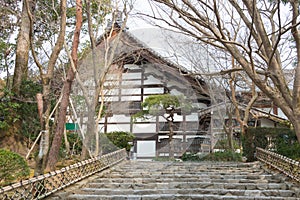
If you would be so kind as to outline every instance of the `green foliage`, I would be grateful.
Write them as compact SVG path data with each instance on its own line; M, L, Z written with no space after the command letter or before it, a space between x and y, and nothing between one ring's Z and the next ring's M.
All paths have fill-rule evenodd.
M191 112L192 108L192 107L191 103L187 101L185 97L182 95L177 95L179 96L168 94L161 94L157 95L152 95L146 98L144 102L142 104L143 110L135 114L133 117L134 121L137 118L147 119L148 116L152 116L163 115L168 112L167 108L172 106L176 109L181 109L181 112L185 112L186 113Z
M200 154L185 154L182 156L182 160L185 161L192 161L196 162L203 161L224 161L241 162L242 160L242 154L230 151L231 150L227 150L223 152L215 152L204 156Z
M275 152L279 153L288 157L293 157L292 151L288 150L289 148L297 148L297 144L293 147L290 145L297 143L297 142L294 131L288 128L275 128L261 127L258 127L254 128L248 128L245 133L245 134L242 138L243 152L246 157L247 157L247 161L251 161L250 162L255 160L255 151L256 147L258 147L266 149L271 148L271 150L275 151ZM284 142L282 142L282 138L285 138ZM270 141L271 140L272 141L268 142L268 137ZM272 146L267 146L270 145Z
M13 57L15 55L11 52L14 52L15 45L10 43L6 41L2 38L0 38L0 72L2 71L6 71L12 68L14 64L14 60Z
M107 136L106 134L102 133L100 133L100 142L101 144L102 154L106 154L117 150L119 149Z
M22 127L19 133L28 138L34 140L39 132L40 128L40 124L39 119L35 97L36 93L41 92L41 84L31 81L23 81L21 86L20 95L16 100L13 93L6 88L3 89L3 95L0 100L0 111L1 115L0 116L2 120L0 120L0 130L6 130L10 127L13 126L16 121L22 120Z
M229 146L228 139L219 139L216 144L214 148L217 149L222 149L229 150ZM233 142L233 145L234 149L239 149L240 147L237 141L235 140L231 141Z
M204 160L213 161L226 161L241 162L242 160L242 154L231 151L226 151L222 152L217 152L209 154L205 157L204 156Z
M165 110L170 106L178 107L180 104L178 97L173 95L167 94L162 94L160 95L152 95L146 98L144 102L142 103L142 107L146 108L150 113L152 110L154 111L158 109L163 109Z
M67 152L65 144L65 139L62 139L62 143L60 147L59 156L61 158L68 158L70 156L79 155L81 153L83 144L82 145L82 141L77 132L69 131L67 133L67 137L70 147L70 148ZM71 154L67 154L68 151Z
M16 28L18 25L18 19L20 12L20 5L21 1L19 0L1 0L0 13L1 23L0 40L3 40L1 39L8 41L9 39L8 40L9 37Z
M67 134L67 137L70 144L70 146L72 149L72 153L75 154L79 155L81 153L83 144L82 145L82 141L78 134L79 133L73 133L71 132Z
M31 80L23 80L20 89L20 96L24 99L26 99L35 100L36 94L42 92L42 87L40 83L35 82Z
M179 160L174 158L166 157L157 157L153 158L153 161L164 162L170 161L175 162L179 162Z
M295 160L300 160L300 144L298 143L296 135L280 134L279 137L277 137L275 141L276 151L277 153L288 157Z
M1 116L0 116L2 120L0 120L0 129L5 130L11 125L15 122L20 119L20 115L18 112L21 106L20 103L13 101L12 100L13 93L12 93L6 88L2 89L3 95L0 100L0 110Z
M108 14L112 12L111 0L92 0L91 3L91 10L92 16L95 22L94 24L102 24L104 22L105 18Z
M24 158L17 154L13 152L4 149L0 149L0 186L3 186L8 184L14 181L19 180L28 176L29 176L30 172L29 168Z
M22 81L22 84L20 90L20 98L23 100L19 102L20 106L20 107L17 111L22 121L22 130L21 134L24 136L33 140L37 137L37 133L39 133L40 129L40 121L39 119L36 101L36 95L37 93L41 93L42 89L41 84L38 83L30 80L26 80L28 81Z
M131 142L132 142L135 136L131 133L130 132L118 131L113 131L115 132L111 132L104 134L105 133L100 133L100 144L102 149L102 153L105 154L115 151L121 148L125 148L128 152L129 151L132 145L128 143Z
M132 145L129 144L129 142L132 142L135 136L131 133L129 132L119 131L116 131L112 132L106 133L107 138L116 146L119 148L124 148L128 151L129 151Z
M199 154L189 153L184 153L182 157L180 158L184 161L191 161L195 162L202 161L204 160L202 155L201 157Z

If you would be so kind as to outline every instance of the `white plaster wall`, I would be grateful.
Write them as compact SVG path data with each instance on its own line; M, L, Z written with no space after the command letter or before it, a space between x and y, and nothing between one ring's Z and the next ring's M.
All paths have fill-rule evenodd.
M198 114L196 113L191 113L190 115L186 115L186 121L198 121Z
M121 96L121 101L141 101L141 96Z
M144 84L146 85L153 84L161 83L161 81L153 76L154 75L150 75L149 77L148 75L146 80L144 80Z
M150 94L163 94L164 93L164 89L162 88L144 88L144 93L145 95Z
M155 157L156 155L156 142L155 140L151 140L143 141L138 140L137 143L137 156L140 157Z
M148 124L133 124L133 133L155 133L156 131L156 124L152 123Z
M137 95L141 94L141 88L131 88L133 89L130 88L128 89L121 89L121 94L124 95Z
M274 122L270 120L263 118L259 119L261 120L261 127L274 127Z
M140 80L141 76L141 73L140 72L136 72L136 73L131 72L129 73L124 73L122 74L122 78L123 80L130 79L135 79L139 78Z
M108 124L107 127L107 132L120 131L130 132L130 124Z
M109 117L107 121L110 122L128 122L128 123L130 122L130 118L129 116L121 115L115 115L115 114L111 117Z

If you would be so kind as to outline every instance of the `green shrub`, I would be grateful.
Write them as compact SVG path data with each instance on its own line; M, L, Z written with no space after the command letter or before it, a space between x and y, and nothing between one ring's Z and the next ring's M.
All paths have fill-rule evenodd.
M63 137L62 142L62 143L60 147L59 156L60 159L64 158L62 159L68 158L71 156L75 156L80 154L82 150L82 145L83 147L82 141L80 137L77 132L73 132L69 131L71 132L67 132L67 139L69 143L70 147L70 149L66 150L65 140ZM66 153L68 152L69 154Z
M255 156L256 146L264 149L272 148L270 150L274 151L282 155L295 159L296 157L300 158L299 144L298 144L294 131L288 128L277 128L259 127L254 128L248 128L243 138L242 137L243 151L244 155L247 157L247 161L255 161ZM270 141L268 143L268 137ZM267 146L270 145L272 146Z
M35 140L40 130L40 123L36 103L29 103L32 101L36 101L36 94L42 91L40 83L27 80L29 81L23 81L21 85L20 91L20 95L16 98L14 93L7 88L1 89L0 94L2 91L3 95L0 98L0 130L6 130L14 126L16 122L21 120L22 127L17 129L21 130L18 133L23 137L25 137L31 140ZM16 99L22 99L27 101L20 101Z
M204 160L211 161L226 161L241 162L242 160L242 154L231 151L226 151L222 152L216 152L209 154L205 157L204 156Z
M292 135L282 134L277 137L274 143L275 143L275 148L276 146L275 152L279 154L283 155L295 160L299 160L300 158L300 145L298 141L297 140L296 135Z
M191 161L195 162L199 161L203 161L203 156L198 155L200 154L190 153L186 153L180 158L184 161Z
M14 123L20 119L20 115L17 111L19 110L21 106L20 103L18 103L12 100L13 93L11 92L6 88L0 91L3 92L3 96L0 99L0 118L1 116L0 125L0 129L5 130L6 130Z
M230 150L229 145L228 139L227 138L225 139L219 139L216 144L214 148L217 149L219 149ZM239 149L240 147L238 141L234 140L232 140L234 150L235 149Z
M174 162L177 161L175 158L163 157L156 157L152 159L153 161L164 162L170 161Z
M30 172L29 168L26 162L23 157L22 157L16 153L4 149L0 149L0 185L3 186L13 182L14 181L19 180L28 176L29 176Z
M128 143L131 142L132 142L135 136L131 133L130 132L118 131L113 131L115 132L111 132L104 134L100 134L101 144L101 145L103 149L103 153L108 153L116 150L119 148L124 148L128 151L129 151L132 145Z
M20 131L20 135L21 134L27 138L34 141L38 135L40 131L40 120L38 114L37 106L36 103L28 103L26 100L25 102L19 101L20 107L17 111L22 121L22 131ZM41 84L38 82L33 81L29 80L25 80L27 81L22 81L20 92L20 96L19 98L28 100L32 101L36 101L36 95L37 93L41 93L42 89Z

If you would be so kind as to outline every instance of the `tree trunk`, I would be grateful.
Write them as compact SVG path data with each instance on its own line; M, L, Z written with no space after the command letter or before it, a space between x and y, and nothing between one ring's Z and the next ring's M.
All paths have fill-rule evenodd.
M234 150L233 141L233 122L232 117L233 117L232 113L232 109L230 107L228 111L227 109L228 121L228 126L229 124L228 130L225 126L225 131L227 136L228 144L229 149L233 151Z
M32 9L27 9L27 13L29 21L26 28L29 28L29 37L27 41L30 42L31 52L36 65L39 69L40 77L42 81L43 89L43 106L41 131L43 132L40 142L39 152L36 160L35 175L39 175L44 173L44 169L46 164L47 156L48 151L50 143L50 128L49 124L51 107L50 95L51 89L51 81L53 77L55 64L62 49L65 35L66 25L66 0L60 0L60 29L58 35L57 40L49 58L47 67L43 66L39 61L36 51L34 47L33 37L34 31L33 23L34 18L32 14ZM24 4L27 5L26 8L33 8L30 4L34 0L24 0Z
M53 140L52 141L51 147L49 153L49 158L48 160L46 169L49 170L54 170L57 162L58 161L59 151L62 141L62 137L65 127L67 108L69 104L69 97L71 90L71 86L72 82L69 78L70 74L70 70L72 74L73 73L73 69L69 68L67 79L64 84L63 91L63 95L60 106L59 112L59 116L57 122L58 122Z
M174 117L174 109L173 107L170 111L170 113L168 117L167 118L168 123L169 127L169 157L170 159L174 159L174 142L173 138L174 132L173 126L174 124L173 125Z
M95 152L99 150L98 148L97 150L97 145L99 145L99 140L97 141L94 140L98 138L93 137L95 133L95 107L93 104L89 106L88 111L88 112L87 131L85 139L84 144L86 147L87 152L86 153L85 157L81 157L84 159L88 158L86 157L89 156L97 156L98 152ZM91 147L95 146L95 148L94 149ZM91 154L93 155L90 155Z
M173 128L173 123L172 121L168 121L169 127L169 158L172 159L174 158L174 142L173 137L174 133Z
M26 5L26 0L23 0L22 14L21 19L21 23L19 32L17 40L16 54L15 65L13 80L12 89L14 93L18 96L20 93L20 88L22 81L27 79L28 67L28 62L30 46L30 21ZM32 11L35 3L34 0L28 0L29 8Z
M80 0L76 0L76 24L73 41L72 47L71 58L72 56L71 66L68 70L67 77L64 83L63 90L63 94L60 107L57 127L55 133L52 143L52 145L49 153L49 157L47 165L47 169L54 170L56 164L58 160L59 150L61 145L63 132L64 132L66 118L67 110L69 104L69 100L71 91L71 87L75 76L75 71L77 67L77 61L78 59L77 52L79 44L80 32L82 25L82 1Z
M14 94L14 96L19 97L20 95L20 89L22 82L27 79L28 66L28 62L30 46L29 40L30 26L30 22L29 17L27 11L26 4L25 0L23 0L23 4L21 16L21 22L17 40L16 49L15 66L12 85L11 89ZM11 123L8 129L2 133L2 140L3 144L0 146L3 148L7 148L15 151L18 153L23 154L26 148L26 146L20 141L24 141L21 134L22 127L22 123L21 119ZM29 0L30 7L34 6L34 0ZM7 77L7 87L9 87L9 77ZM8 65L7 57L5 57L5 64ZM13 99L11 100L17 103L17 100ZM17 115L16 111L11 115ZM20 152L21 149L23 152Z
M49 149L50 135L50 131L49 118L51 110L50 95L50 85L43 85L43 98L42 102L43 106L39 105L43 110L42 114L42 118L40 119L41 125L41 131L43 132L40 141L39 148L39 152L36 158L36 164L35 168L34 175L37 176L44 173L45 165L46 165L47 155Z
M70 155L70 144L68 140L66 128L64 126L64 133L63 131L65 146L66 150L66 154L69 155Z
M293 126L295 133L297 137L298 142L300 143L300 118L299 116L296 120L292 121Z

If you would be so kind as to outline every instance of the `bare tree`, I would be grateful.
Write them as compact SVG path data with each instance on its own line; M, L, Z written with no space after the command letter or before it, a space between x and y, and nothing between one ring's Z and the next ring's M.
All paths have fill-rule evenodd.
M190 1L184 0L180 1L170 0L166 1L162 0L154 0L153 3L159 14L147 15L149 17L163 21L172 27L203 42L207 43L221 49L228 51L239 64L240 66L239 70L244 70L256 86L272 100L283 112L289 119L293 125L299 142L300 142L300 63L298 58L300 57L300 38L298 26L299 24L299 1L287 1L287 4L282 1L252 1L244 0L237 2L236 0L222 1ZM295 72L293 82L290 86L289 80L285 77L284 71L287 66L294 68ZM233 31L238 35L235 41L232 37ZM293 49L289 48L292 44L297 47Z
M88 74L76 73L76 80L83 96L87 111L87 122L86 120L87 130L83 140L84 145L81 157L82 159L86 158L89 152L89 156L97 156L101 154L99 133L100 133L98 124L102 117L104 107L105 93L104 82L108 79L107 75L113 71L116 73L116 69L112 69L116 50L119 44L122 32L125 28L129 10L127 10L126 3L125 1L123 11L113 11L112 16L111 27L108 27L100 39L102 42L97 45L95 40L97 33L92 27L92 19L90 7L90 1L87 1L87 7L86 12L88 20L88 26L91 50L90 53L90 57L83 58L83 62L88 62L89 64L82 67L93 68L89 70L89 77L83 77ZM85 85L85 81L91 81L89 85ZM99 15L107 15L107 13L99 13ZM125 18L125 20L121 19L123 13ZM118 6L116 4L116 10L118 10ZM102 7L100 3L98 7Z
M257 93L255 89L255 85L253 83L244 72L240 71L240 68L233 57L223 50L220 50L213 47L210 47L206 44L200 44L191 38L188 37L181 34L168 31L163 31L166 40L171 48L171 51L168 56L173 58L176 63L185 67L190 71L190 75L200 76L207 82L210 96L213 108L218 104L219 108L211 117L211 126L215 130L211 130L211 135L216 129L220 130L223 129L227 136L228 142L228 146L233 150L233 131L241 131L242 136L244 133L245 127L247 127L251 109L257 97ZM246 108L241 109L241 102L236 97L238 92L244 91L252 93L251 100L243 102L246 104ZM235 120L240 124L239 130L234 130ZM217 119L217 123L213 122Z

